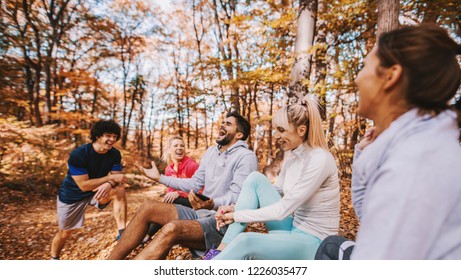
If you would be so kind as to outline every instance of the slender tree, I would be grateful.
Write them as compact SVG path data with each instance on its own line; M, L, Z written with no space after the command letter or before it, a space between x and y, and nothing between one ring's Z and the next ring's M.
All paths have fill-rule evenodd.
M398 21L399 13L399 0L379 0L378 5L378 21L377 25L378 27L377 32L377 36L383 32L386 32L395 29L399 27L399 19ZM431 2L433 1L428 1Z
M318 6L317 0L300 0L299 16L297 20L296 41L295 40L294 56L295 60L293 66L290 78L290 90L288 94L289 99L289 103L293 103L304 97L307 93L306 83L310 76L311 65L310 61L311 57L309 51L313 44L316 23L317 4Z

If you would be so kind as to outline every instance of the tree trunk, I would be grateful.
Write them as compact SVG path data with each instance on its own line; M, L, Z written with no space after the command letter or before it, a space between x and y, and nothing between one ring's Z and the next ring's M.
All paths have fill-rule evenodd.
M151 96L150 111L148 126L148 131L146 147L147 145L147 159L152 159L153 140L155 133L155 128L156 120L153 124L153 120L155 100L153 93Z
M32 89L32 99L31 101L33 105L33 112L30 113L34 115L35 121L35 125L42 126L43 124L42 118L40 110L40 85L42 66L41 48L42 44L42 39L41 33L39 29L35 23L32 17L31 8L32 3L26 1L22 1L22 6L26 18L28 23L32 28L33 32L35 36L33 41L35 42L36 54L37 57L34 63L29 56L28 51L32 49L32 45L24 45L23 50L24 58L27 64L26 71L27 73L29 67L29 71L33 68L35 72L35 78L32 78L34 81L27 86L33 85L28 90ZM21 32L22 39L26 39L26 31L24 28L24 32L25 33ZM31 76L27 76L32 72L26 74L26 78L31 78ZM21 29L19 25L17 29ZM26 42L29 40L25 40Z
M197 111L196 110L195 117L195 149L199 148L198 147L199 141L199 134L200 136L199 129L199 120L198 116L199 112ZM206 120L205 121L206 123Z
M327 69L326 56L327 51L326 34L327 30L326 21L323 19L317 21L316 36L316 46L317 46L314 59L315 78L314 81L314 91L319 101L320 113L322 120L326 120L326 112L327 108L326 103L326 91L327 91L325 82ZM318 0L318 8L319 14L326 14L326 9L325 0Z
M126 87L128 73L126 64L124 56L124 50L122 45L121 55L123 74L122 84L123 98L123 107L122 128L122 147L126 149L126 144L128 131L127 118L128 95Z
M203 16L202 5L200 5L199 10L200 8L199 13L201 30L201 34L199 34L198 26L197 25L196 20L196 16L197 6L195 2L195 0L193 0L192 3L192 16L194 32L197 45L198 57L199 62L203 61L202 60L201 45L203 37L205 33L203 29Z
M236 0L226 1L227 2L221 1L221 8L225 11L226 17L223 24L219 17L217 1L213 0L214 14L214 19L217 27L218 43L218 47L222 62L226 65L225 68L228 80L232 81L231 86L231 95L230 99L231 105L231 110L234 111L240 112L240 98L238 85L236 81L239 74L238 60L239 52L237 42L232 42L236 38L232 38L231 29L231 22L236 10ZM236 74L234 77L234 69L236 69ZM234 57L237 61L233 62ZM235 57L233 56L233 52L235 53Z
M96 111L96 106L98 99L98 79L96 78L94 79L93 88L93 97L91 109L91 115L94 116ZM94 75L97 77L97 74Z
M187 143L187 147L189 150L190 146L191 131L190 122L190 110L189 97L189 93L187 93L186 98L186 110L187 128L186 133Z
M379 0L378 5L378 22L377 26L378 26L377 34L378 38L381 33L390 31L399 27L399 23L398 19L399 15L399 0Z
M162 120L160 132L160 141L159 145L160 149L160 158L164 157L163 156L163 147L164 125L164 118L162 118Z
M288 103L290 104L295 103L304 97L308 92L305 84L308 80L310 75L310 56L308 52L313 44L315 29L317 6L318 5L317 0L300 0L300 9L298 18L294 54L295 60L290 77L291 81L288 96ZM278 151L273 161L263 170L264 174L270 178L277 176L281 169L281 166L284 160L284 151L278 145Z
M51 72L52 58L52 51L53 51L52 47L50 47L47 52L44 60L45 80L45 96L46 112L45 117L46 123L50 123L51 119L50 117L50 113L52 113L51 91L52 76Z
M38 55L37 63L35 65L35 79L34 108L34 113L36 121L36 125L41 126L43 125L42 117L40 111L40 86L41 70L40 55Z
M209 146L208 135L208 125L207 116L207 109L206 104L204 104L204 135L205 143L205 147L207 150ZM206 103L205 101L203 102Z
M138 151L141 151L143 158L145 154L144 147L144 122L145 114L143 98L144 99L145 90L142 87L139 93L139 113L138 120L139 126L137 142Z
M177 132L179 136L183 137L183 122L182 109L181 102L180 91L179 87L176 87L176 111L177 115L176 117L178 125L178 132Z
M48 35L48 39L46 52L46 56L44 60L45 82L46 120L47 124L51 122L51 117L50 115L53 111L52 100L51 95L53 78L53 73L52 68L56 61L56 57L54 57L54 51L59 49L63 35L68 31L73 14L80 4L80 1L76 1L75 5L69 8L69 2L72 0L65 0L59 2L51 1L48 5L44 5L46 14L48 18L50 26L50 34Z
M141 101L137 99L139 99L144 95L145 87L143 77L138 75L133 82L133 87L131 90L131 96L130 101L131 105L128 112L127 116L126 125L126 131L127 132L122 135L122 147L126 149L127 138L128 132L131 122L132 115L134 110L136 106L136 103ZM128 90L129 94L130 90Z
M32 70L30 66L26 61L25 70L25 81L28 95L29 101L28 103L29 107L30 120L33 125L40 120L37 119L33 117L35 117L34 100L34 83Z
M307 93L306 83L310 75L310 60L311 56L308 52L312 46L314 37L317 7L317 0L300 0L300 11L297 22L296 36L294 54L295 61L293 65L290 77L290 90L288 94L289 103L294 103L303 98Z

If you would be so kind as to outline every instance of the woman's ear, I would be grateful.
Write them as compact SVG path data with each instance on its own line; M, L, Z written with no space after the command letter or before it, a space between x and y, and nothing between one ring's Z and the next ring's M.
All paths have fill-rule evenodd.
M394 64L394 65L390 67L385 70L385 80L383 88L384 90L388 90L396 86L401 79L402 78L403 68L400 64Z
M298 134L301 138L305 138L303 137L306 135L307 131L307 126L305 125L300 125L301 126L298 126L297 130Z

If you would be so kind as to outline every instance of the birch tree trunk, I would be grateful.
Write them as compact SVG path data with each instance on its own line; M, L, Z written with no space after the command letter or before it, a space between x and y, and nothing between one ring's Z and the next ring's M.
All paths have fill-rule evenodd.
M309 78L311 70L311 56L309 52L313 44L315 31L317 8L318 4L317 0L300 0L299 16L297 20L297 27L294 54L295 59L290 76L290 86L288 94L288 104L292 104L303 98L307 93L307 82ZM278 151L270 164L264 168L263 172L269 179L274 180L276 176L280 173L281 167L284 161L284 151L278 146Z
M377 36L384 32L390 31L399 27L399 23L398 19L399 15L399 0L379 0L378 5L378 13Z
M290 89L288 95L288 104L295 103L307 93L306 82L310 75L311 62L310 61L311 57L309 51L313 44L315 28L317 8L317 0L300 0L300 12L297 21L297 27L294 54L295 59L290 77Z

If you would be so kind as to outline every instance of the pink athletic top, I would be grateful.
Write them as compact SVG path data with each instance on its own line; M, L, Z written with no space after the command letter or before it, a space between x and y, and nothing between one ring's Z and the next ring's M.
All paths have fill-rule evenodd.
M179 178L190 178L192 177L199 166L197 162L193 159L189 157L185 156L179 164L178 169L177 173L174 169L174 163L172 163L166 167L164 175ZM183 191L178 190L168 187L166 192L173 192L175 191L179 193L180 197L186 198L188 197L188 193ZM203 192L203 189L198 192L201 193Z

